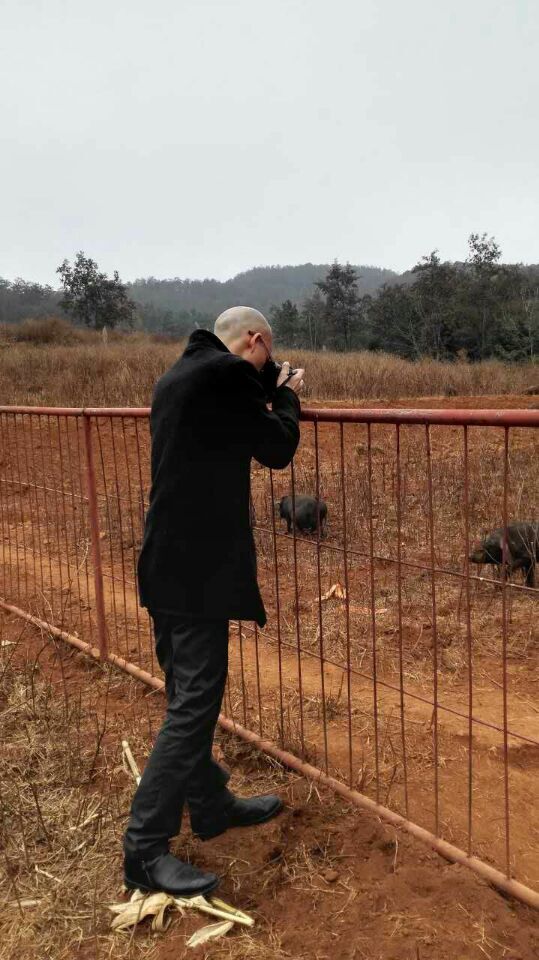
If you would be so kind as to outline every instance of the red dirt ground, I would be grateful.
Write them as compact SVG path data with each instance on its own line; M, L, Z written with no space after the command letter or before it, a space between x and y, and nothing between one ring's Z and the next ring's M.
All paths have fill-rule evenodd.
M248 793L277 788L287 803L283 816L255 830L237 830L204 845L191 839L186 826L175 847L199 865L218 871L223 878L219 893L222 898L251 913L258 923L251 934L230 933L225 940L195 952L185 949L185 938L203 921L175 919L167 933L154 939L153 960L178 960L191 955L218 959L246 957L281 960L472 960L535 960L539 953L539 914L504 898L464 868L446 862L414 840L274 765L231 738L219 735L220 746L238 792ZM161 698L127 678L107 693L108 725L102 749L116 749L129 715L150 715L154 733L164 706ZM69 696L91 683L96 691L107 684L106 676L85 658L67 647L60 650ZM116 899L121 877L121 856L118 848L110 851L110 878L100 890L101 904ZM43 651L40 662L43 675L57 682L58 696L63 685L58 658L52 644ZM43 637L33 629L25 630L24 643L16 655L33 657L43 646ZM20 621L0 615L0 636L4 642L20 635ZM90 936L73 955L88 960L96 956L94 941ZM99 933L105 938L110 917L103 908L99 914ZM127 776L119 763L115 775L124 783ZM100 956L112 955L107 948Z

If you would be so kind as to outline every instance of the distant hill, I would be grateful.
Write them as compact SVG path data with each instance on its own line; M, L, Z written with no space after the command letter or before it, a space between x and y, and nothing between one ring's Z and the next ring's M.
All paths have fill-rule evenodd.
M196 326L212 322L221 311L233 305L251 305L268 314L271 307L289 299L298 305L314 292L314 282L325 277L330 265L305 263L301 265L257 267L241 273L226 281L212 279L196 280L175 278L158 280L154 277L142 278L126 284L129 294L139 307L140 322L148 329L187 332ZM40 317L62 312L59 306L60 292L48 286L22 280L9 281L0 276L0 322L13 323L29 317ZM391 270L369 266L356 266L356 270L360 279L359 288L361 294L374 292L385 283L399 282L399 275Z
M305 298L313 293L313 284L325 276L330 264L305 264L293 266L256 267L223 282L214 279L198 280L182 280L178 278L159 280L152 277L137 280L128 285L130 297L143 306L150 305L159 310L199 313L213 318L224 309L237 304L254 306L264 312L288 299L299 305ZM392 270L358 264L355 268L360 278L359 289L362 294L373 292L385 283L398 281L399 275Z

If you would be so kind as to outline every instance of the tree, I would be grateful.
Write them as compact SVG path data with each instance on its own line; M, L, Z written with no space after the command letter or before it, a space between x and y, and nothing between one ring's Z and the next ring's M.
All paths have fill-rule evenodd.
M63 296L60 302L61 307L75 320L97 329L107 326L113 327L120 326L133 327L137 305L128 297L126 287L120 280L118 272L114 271L112 280L104 273L98 271L97 263L84 255L84 251L78 251L73 268L67 259L56 269L61 278L63 289Z
M371 348L387 351L412 360L419 359L423 354L423 332L413 293L413 286L401 284L383 286L378 295L365 304L364 309L367 314Z
M520 271L512 266L500 264L501 251L494 239L484 234L470 234L468 241L469 253L461 283L460 296L461 301L459 338L471 360L482 360L492 356L498 356L505 359L516 359L519 351L518 321L517 316L521 311L520 292Z
M302 346L302 320L298 308L292 301L288 299L283 302L280 306L273 306L270 312L271 320L276 340L280 344L296 348Z
M441 262L436 249L419 261L413 269L414 283L410 290L417 315L417 327L419 342L420 355L427 355L442 360L454 357L457 349L455 334L457 321L455 296L459 283L458 271L454 264Z
M477 271L486 270L493 267L501 259L501 250L493 237L488 238L486 233L481 234L471 233L468 240L469 253L467 263L473 266Z
M523 347L524 356L532 362L536 360L539 349L539 286L534 286L528 283L521 293L521 297L523 313L521 324Z
M304 331L304 344L306 348L314 351L318 350L325 344L326 332L326 309L324 300L319 289L315 289L313 295L307 298L303 303L301 314L303 331Z
M353 267L348 263L343 267L339 263L334 262L323 281L319 281L314 285L325 295L325 318L328 330L328 345L338 350L349 350L358 345L359 309L359 295L357 289L358 277Z

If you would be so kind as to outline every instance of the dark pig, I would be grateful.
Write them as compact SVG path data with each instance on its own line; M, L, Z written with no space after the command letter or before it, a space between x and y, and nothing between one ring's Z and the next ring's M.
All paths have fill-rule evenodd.
M286 520L288 533L292 533L293 517L295 511L295 523L296 529L303 533L316 533L319 523L321 536L326 536L327 506L324 501L305 495L296 495L294 504L291 496L285 496L277 502L280 517Z
M522 569L527 586L534 587L535 583L535 569L539 554L539 523L533 522L514 522L507 525L507 575L511 576L515 570ZM493 529L481 542L475 545L469 557L470 562L480 564L493 564L501 568L503 563L503 549L504 527Z

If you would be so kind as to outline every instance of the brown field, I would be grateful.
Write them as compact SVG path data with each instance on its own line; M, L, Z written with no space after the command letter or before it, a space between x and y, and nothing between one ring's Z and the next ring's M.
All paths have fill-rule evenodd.
M13 340L15 328L0 327L0 404L17 404L83 406L144 406L149 404L154 381L171 365L182 350L182 344L138 333L128 335L111 332L105 345L100 334L74 328L58 320L43 332L39 321L27 321L28 327L17 335L28 339ZM328 352L291 351L284 348L274 351L277 355L307 369L305 399L367 401L375 405L379 400L390 401L415 397L439 397L448 394L469 397L489 395L519 394L539 381L538 364L509 364L493 361L477 364L462 362L451 364L428 360L412 363L389 355L366 353L339 354Z
M537 591L525 591L517 574L506 590L504 633L504 591L490 569L468 583L464 577L466 542L499 523L503 514L503 480L507 470L509 517L539 519L538 430L510 430L507 466L500 429L469 428L467 449L468 511L464 499L465 447L462 427L430 428L431 522L426 428L401 427L398 460L395 426L345 425L341 441L338 424L304 425L294 471L295 491L315 494L317 485L329 508L328 538L289 537L278 518L274 537L272 499L290 491L291 471L274 473L253 466L253 489L260 578L268 612L268 628L255 634L249 624L233 630L226 714L421 824L504 871L506 854L505 787L509 784L510 868L516 878L539 889L539 823L536 800L539 752ZM335 800L224 737L222 746L242 789L274 785L303 810L253 835L243 831L198 849L185 836L179 843L203 864L227 863L223 896L261 918L253 937L235 937L207 952L214 957L368 958L374 960L470 960L481 957L530 960L538 950L536 917L502 899L463 869L449 866L415 842ZM8 800L15 826L7 847L11 871L16 847L29 851L19 869L21 892L10 892L12 932L21 920L16 897L37 898L36 885L43 884L43 914L25 918L29 957L33 937L45 956L156 956L183 956L183 921L154 948L145 932L112 947L103 903L116 897L120 873L119 842L130 786L118 757L121 724L144 758L162 708L133 683L91 666L78 654L46 647L39 696L53 728L86 730L104 717L105 685L109 685L107 735L89 737L72 794L80 821L103 807L103 816L80 865L68 843L45 848L39 863L48 873L74 871L66 907L50 882L33 872L40 831L21 835L20 815L36 808L33 794L18 780L21 801ZM1 419L3 487L0 503L0 595L95 644L95 608L84 492L79 479L80 438L73 421ZM106 420L92 427L110 649L155 672L147 621L135 602L134 571L148 480L147 424ZM178 352L178 345L136 339L46 347L17 343L0 351L4 403L146 405L153 381ZM534 368L405 363L394 358L321 354L305 360L316 401L392 406L406 397L408 406L524 407L531 398L509 392L534 382ZM38 756L49 753L37 733L26 695L5 702L13 721L7 738L27 749L17 732L25 723ZM28 691L38 639L27 630L9 683ZM45 832L69 835L73 812L55 827L51 785L41 763ZM349 610L339 598L320 599L332 585L348 583ZM47 919L65 930L65 944L49 945ZM63 709L47 691L48 671L63 695ZM442 399L449 374L465 395ZM509 734L504 750L503 724L505 679ZM3 621L3 635L12 639L17 623ZM58 781L70 775L64 750ZM470 734L467 717L471 696L475 720ZM338 872L338 886L325 879L328 869ZM75 897L76 884L84 886L84 899Z

